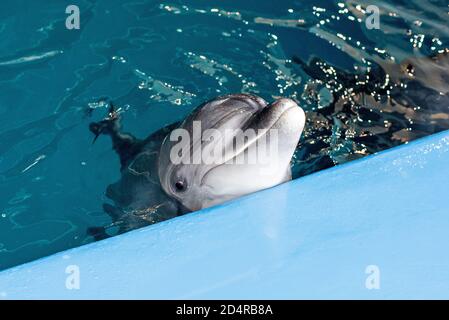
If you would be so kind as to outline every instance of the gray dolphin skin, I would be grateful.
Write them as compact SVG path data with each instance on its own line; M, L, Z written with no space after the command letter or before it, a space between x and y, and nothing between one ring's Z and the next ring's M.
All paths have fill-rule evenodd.
M259 97L247 94L233 94L216 98L199 106L181 123L176 123L159 130L143 140L121 131L120 117L112 105L107 118L101 121L90 124L90 129L95 135L95 140L100 134L110 135L114 149L120 158L121 166L121 179L107 188L106 195L114 204L105 203L102 208L113 218L110 226L90 228L88 233L99 239L110 236L106 231L111 227L119 227L119 233L168 219L193 211L209 207L254 192L275 186L291 179L290 163L305 125L305 113L292 99L281 98L270 104ZM201 156L205 150L213 150L212 155L213 161L205 162ZM178 155L182 161L173 161L173 155ZM252 155L256 155L256 161L248 161Z

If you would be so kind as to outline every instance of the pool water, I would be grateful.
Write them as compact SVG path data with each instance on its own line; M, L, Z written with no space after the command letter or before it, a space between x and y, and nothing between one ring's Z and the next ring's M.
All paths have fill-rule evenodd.
M139 137L145 137L151 132L182 119L199 104L218 95L239 92L254 93L270 101L282 96L294 98L308 114L306 128L293 160L293 174L297 177L352 160L449 128L448 65L444 50L449 47L449 9L446 1L373 1L380 10L380 29L366 29L364 9L370 1L254 1L138 1L76 1L81 11L81 30L65 29L66 8L72 1L21 1L3 0L0 4L0 206L0 270L95 240L85 232L89 227L109 225L110 217L102 211L106 187L120 178L118 158L111 149L110 140L101 136L94 145L87 124L106 116L105 97L121 107L124 128ZM394 83L400 62L414 57L412 68L404 67L411 76ZM391 83L385 85L388 73Z

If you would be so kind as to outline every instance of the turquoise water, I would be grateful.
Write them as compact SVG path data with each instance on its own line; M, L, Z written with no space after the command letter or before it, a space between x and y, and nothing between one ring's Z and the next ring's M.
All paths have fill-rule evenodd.
M87 124L106 115L105 105L100 102L106 96L122 108L124 129L141 137L185 117L195 106L218 95L234 92L254 93L270 101L280 96L292 97L307 111L307 127L293 162L293 173L297 177L389 148L429 134L449 128L447 59L435 66L425 58L448 48L448 9L446 1L378 1L381 17L379 30L367 30L361 9L372 2L360 1L210 1L76 1L81 10L81 30L67 30L65 9L72 1L0 1L0 197L0 270L94 240L86 234L87 227L109 225L110 217L102 211L107 186L120 178L119 161L112 151L109 139L101 138L94 145ZM361 92L358 84L331 79L320 79L300 63L319 56L330 67L344 69L348 74L373 72L377 68L397 76L395 65L410 57L420 58L412 64L417 77L404 81L408 89L377 90L379 101L370 100L370 92ZM351 99L345 98L348 92L355 92Z

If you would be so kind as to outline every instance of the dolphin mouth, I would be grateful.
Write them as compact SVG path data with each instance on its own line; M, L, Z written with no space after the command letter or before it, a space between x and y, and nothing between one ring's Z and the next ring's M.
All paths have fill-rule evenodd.
M244 135L249 132L253 132L254 134L253 138L244 143L239 147L235 149L231 155L231 159L236 157L250 148L255 146L258 142L267 136L273 131L282 131L282 134L290 136L300 136L305 124L305 114L303 110L297 103L290 99L282 98L277 100L273 103L266 106L252 115L246 122L242 124L240 128ZM217 167L227 162L223 161L223 163L217 163ZM290 139L291 137L286 136L285 139Z
M282 98L267 106L255 114L248 121L245 127L249 129L269 130L276 126L276 125L282 118L287 116L287 114L293 110L299 110L303 112L296 102L290 99Z
M227 160L210 167L204 174L200 182L201 186L213 189L215 188L207 183L208 177L218 168L228 164L246 152L251 148L259 148L259 142L269 144L264 148L268 148L270 143L282 144L279 154L270 154L270 157L277 158L272 161L281 159L282 166L288 166L291 160L292 155L296 146L305 124L305 112L299 107L297 103L290 99L282 98L267 106L256 113L241 127L243 131L248 130L253 130L257 133L254 138L240 148L234 150L231 156ZM263 166L267 163L240 163L244 165L256 165ZM272 130L277 131L274 135ZM293 140L295 143L288 143Z
M271 129L280 121L282 117L286 116L291 110L296 109L299 107L296 105L289 105L282 111L281 112L277 118L273 123L269 129Z

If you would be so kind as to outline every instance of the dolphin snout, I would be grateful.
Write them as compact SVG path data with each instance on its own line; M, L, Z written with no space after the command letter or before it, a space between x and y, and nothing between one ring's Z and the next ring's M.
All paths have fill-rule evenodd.
M296 132L295 136L298 135L298 139L304 127L306 118L304 110L293 100L288 98L280 98L272 104L268 106L271 116L273 124L272 123L272 128L276 127L285 130Z

